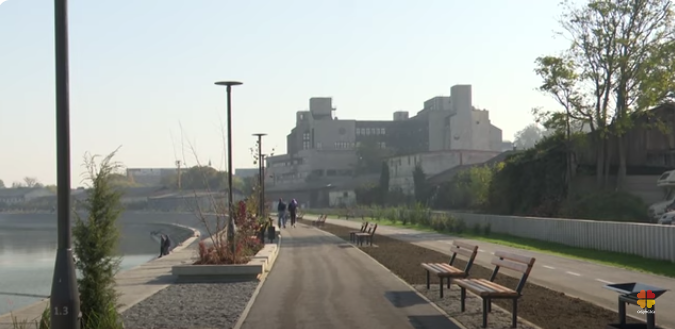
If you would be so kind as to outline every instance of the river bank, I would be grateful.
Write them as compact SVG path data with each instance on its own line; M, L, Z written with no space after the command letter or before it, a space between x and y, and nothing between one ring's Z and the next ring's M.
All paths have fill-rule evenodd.
M121 312L168 286L171 276L170 267L190 260L194 252L191 247L194 242L198 240L198 230L193 229L193 235L185 240L181 242L179 246L175 247L170 255L160 258L156 258L132 268L121 272L116 276L118 289L120 296ZM13 329L12 322L12 315L20 322L25 321L32 321L40 317L45 308L48 306L49 299L45 299L38 302L19 309L15 309L11 314L6 314L0 315L0 329ZM185 230L184 226L175 226L178 228Z
M54 263L54 256L56 244L55 227L50 215L35 216L31 215L14 215L0 214L0 285L0 315L8 313L38 302L50 294ZM180 246L182 242L201 232L192 228L197 226L190 216L183 215L163 217L126 213L121 218L122 239L119 252L123 256L120 271L124 272L138 267L156 258L159 253L159 244L152 234L167 234L174 241L172 249ZM183 224L167 223L170 219L185 223Z

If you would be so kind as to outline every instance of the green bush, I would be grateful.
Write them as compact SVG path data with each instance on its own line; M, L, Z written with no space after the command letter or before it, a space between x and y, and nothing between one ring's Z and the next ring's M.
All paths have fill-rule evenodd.
M489 236L491 233L491 225L490 223L486 223L483 227L483 233L485 236Z
M596 220L609 221L640 221L647 222L650 220L647 214L648 206L638 197L626 192L600 192L583 195L576 195L563 203L559 216L567 218Z
M464 220L460 218L460 219L455 220L454 231L456 233L461 234L466 232L466 228L467 228L466 224Z
M90 156L86 161L91 187L88 191L88 197L83 203L87 213L87 218L82 218L76 214L75 224L73 228L74 244L74 251L77 258L76 266L82 275L78 280L84 329L117 329L122 327L119 316L116 311L119 296L115 289L115 276L118 272L121 259L117 253L117 248L120 234L117 225L117 220L123 210L120 199L121 195L120 190L112 187L110 178L120 166L112 161L114 152L101 160L100 165L96 163L97 156Z
M477 223L474 223L473 227L472 225L472 230L473 234L478 235L480 235L482 232L482 228L481 224Z

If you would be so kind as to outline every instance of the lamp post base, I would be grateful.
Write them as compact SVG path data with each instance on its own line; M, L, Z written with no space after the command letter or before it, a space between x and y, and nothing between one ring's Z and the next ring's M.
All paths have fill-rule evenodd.
M51 329L80 329L80 304L76 273L72 249L63 249L59 248L57 251L50 301Z

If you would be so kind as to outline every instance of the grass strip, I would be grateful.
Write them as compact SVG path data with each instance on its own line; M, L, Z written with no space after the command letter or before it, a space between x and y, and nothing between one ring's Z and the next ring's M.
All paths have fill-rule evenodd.
M433 232L450 236L454 236L506 246L514 248L533 251L587 261L593 262L599 264L617 267L640 272L660 275L668 277L675 278L675 263L669 261L649 259L635 255L606 251L569 246L562 244L492 232L487 235L483 235L465 232L461 233L438 231L428 226L420 224L405 224L388 219L382 219L378 220L366 217L365 220L377 222L380 225L384 225L393 227L411 229L424 232ZM327 217L336 219L338 216L330 215Z

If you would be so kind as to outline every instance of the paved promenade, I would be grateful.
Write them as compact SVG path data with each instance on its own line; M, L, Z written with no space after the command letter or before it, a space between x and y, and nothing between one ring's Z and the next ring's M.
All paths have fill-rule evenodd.
M675 304L675 279L608 266L585 261L526 250L522 250L486 242L460 239L469 242L479 245L480 249L475 263L491 268L490 261L495 250L505 250L536 257L535 267L531 273L529 281L556 291L563 292L567 295L577 297L612 310L617 311L617 300L618 294L603 288L604 284L618 283L639 282L671 290L657 299L656 304L656 313L657 324L664 327L675 329L675 313L667 310ZM448 254L454 237L437 233L423 232L407 229L378 225L376 234L391 237L433 250ZM361 219L346 220L329 217L325 223L353 228L357 231L361 226ZM628 306L627 314L644 320L644 315L637 314L637 306ZM316 216L305 215L305 219L316 220Z
M121 312L152 295L165 288L174 281L171 271L172 266L184 263L192 262L195 254L194 248L191 244L198 239L193 237L184 242L169 255L152 261L127 271L122 272L117 275L117 290L121 295L119 302L122 304ZM24 320L28 320L39 319L42 313L48 304L48 300L44 300L40 302L15 311L12 313L19 321ZM0 329L12 329L12 321L10 314L0 315Z
M242 329L272 328L277 329L385 329L434 329L438 328L453 329L461 328L413 291L411 287L366 255L341 239L299 223L297 228L282 229L282 241L280 253L251 310L243 324Z

